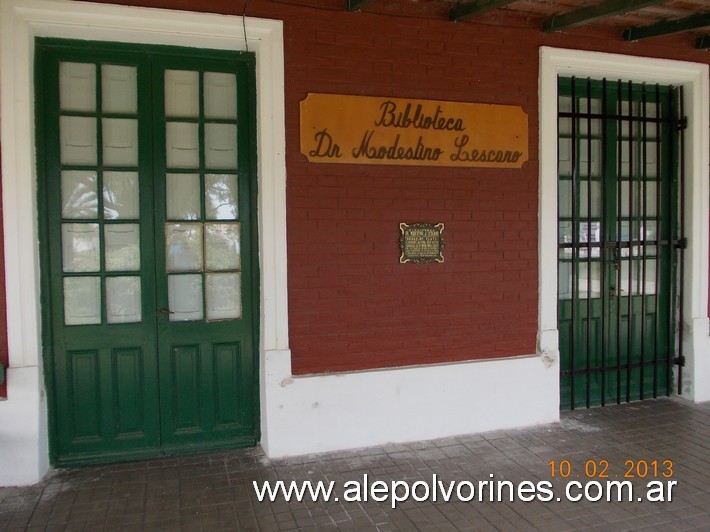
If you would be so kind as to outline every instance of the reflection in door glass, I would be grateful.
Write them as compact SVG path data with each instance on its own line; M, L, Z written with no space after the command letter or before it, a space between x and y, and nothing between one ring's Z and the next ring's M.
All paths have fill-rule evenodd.
M203 264L203 248L202 223L167 223L165 227L166 253L167 267L168 271L198 271L202 270Z
M237 270L240 268L239 223L206 223L205 228L206 269L212 271Z
M62 208L62 218L69 219L89 219L97 217L98 204L97 191L97 180L96 171L82 171L66 170L61 172Z
M238 218L237 199L237 176L233 174L205 174L205 181L206 218L210 220L234 220Z
M137 172L104 171L103 178L104 219L139 219L139 180Z

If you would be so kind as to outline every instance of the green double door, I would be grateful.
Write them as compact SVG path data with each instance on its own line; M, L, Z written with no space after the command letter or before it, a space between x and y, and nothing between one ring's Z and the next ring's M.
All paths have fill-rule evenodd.
M104 461L204 449L254 445L258 437L257 364L258 281L255 222L255 120L254 63L252 54L38 39L36 49L37 140L45 360L50 401L52 456L56 463Z
M558 316L561 362L561 408L566 409L645 399L673 393L672 373L677 347L674 331L677 326L676 291L679 255L682 251L679 155L682 121L678 118L679 90L673 87L616 81L564 78L559 80L558 125L558 247Z

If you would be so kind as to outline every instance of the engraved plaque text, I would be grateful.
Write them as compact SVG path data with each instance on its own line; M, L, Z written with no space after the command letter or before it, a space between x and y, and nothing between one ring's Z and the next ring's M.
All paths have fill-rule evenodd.
M400 263L412 262L419 263L437 262L441 263L444 262L443 252L444 246L443 233L444 227L443 223L434 224L424 223L408 224L404 223L400 223L400 248L401 252Z

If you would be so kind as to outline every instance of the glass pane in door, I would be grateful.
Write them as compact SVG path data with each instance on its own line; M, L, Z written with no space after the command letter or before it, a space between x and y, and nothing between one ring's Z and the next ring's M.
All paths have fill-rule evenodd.
M201 215L200 198L200 178L199 174L193 173L168 173L166 176L166 198L167 218L173 220L195 220L200 219Z
M102 65L102 104L104 112L134 114L137 112L137 95L136 78L137 74L136 67L115 65Z
M193 321L203 319L202 275L198 274L190 274L188 275L169 275L168 280L168 295L170 303L170 321Z
M140 277L136 276L109 277L106 282L106 291L107 323L131 323L140 322L142 317L141 306L141 296Z
M91 63L62 62L59 67L60 89L60 109L64 111L93 112L96 108L96 66Z

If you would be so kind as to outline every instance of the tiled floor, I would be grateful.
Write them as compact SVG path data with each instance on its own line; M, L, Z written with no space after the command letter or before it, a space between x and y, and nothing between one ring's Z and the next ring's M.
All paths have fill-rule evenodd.
M675 398L564 413L559 424L343 452L275 460L265 458L259 449L228 451L52 472L45 481L34 487L0 489L0 530L358 530L573 530L580 529L621 530L710 530L710 404L697 405ZM335 482L332 496L340 500L288 502L281 496L274 502L258 502L252 481L261 487L266 480ZM378 503L369 492L368 499L357 502L354 481L364 484L365 474L370 487L377 481L406 481L421 500L430 491L428 500L400 502L393 510L391 499ZM645 474L644 463L650 466L644 478L634 478L632 501L569 502L564 495L569 482L571 496L578 497L586 484L592 498L611 481L625 481L624 474L632 465L635 472ZM672 489L672 501L652 502L637 499L646 497L650 481L678 482ZM500 481L505 501L491 502L485 489L483 501L478 501L479 481ZM431 488L434 474L445 492L453 485L452 497L475 495L472 501L444 501L440 490L432 501ZM550 481L550 490L526 491L525 480L535 483ZM546 500L522 501L536 493ZM516 490L513 503L508 498L510 485ZM557 477L552 479L550 461L554 461ZM404 484L396 492L404 496ZM612 496L618 492L612 483Z

